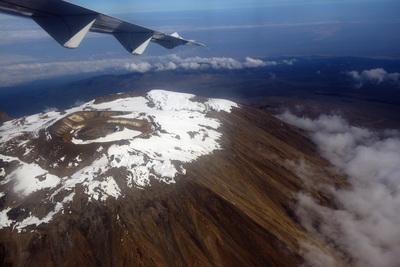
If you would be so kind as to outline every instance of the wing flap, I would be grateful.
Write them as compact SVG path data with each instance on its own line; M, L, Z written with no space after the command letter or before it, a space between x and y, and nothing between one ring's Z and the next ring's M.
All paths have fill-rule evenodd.
M80 44L95 22L97 15L91 15L64 16L55 16L51 15L41 16L32 16L32 19L40 26L54 39L63 46L67 48L77 48Z
M148 46L153 37L153 32L149 31L147 32L114 32L113 34L115 37L123 46L127 51L135 55L139 55L143 54L143 53Z

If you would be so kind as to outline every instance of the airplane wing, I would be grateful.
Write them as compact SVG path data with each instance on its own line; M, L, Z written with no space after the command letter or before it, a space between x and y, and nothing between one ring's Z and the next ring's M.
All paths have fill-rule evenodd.
M85 8L62 0L0 0L0 12L21 16L30 17L61 45L67 48L77 48L89 31L100 33L112 34L122 45L127 51L135 55L141 55L151 42L158 44L167 49L172 49L181 45L193 45L204 46L203 44L190 40L183 39L179 34L175 33L169 35L161 32L137 25L103 14Z

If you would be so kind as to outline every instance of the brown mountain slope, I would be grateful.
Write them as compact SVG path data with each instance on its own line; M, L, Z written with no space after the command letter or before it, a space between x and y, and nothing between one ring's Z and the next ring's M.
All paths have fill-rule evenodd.
M233 108L231 113L215 112L208 115L219 119L223 123L220 129L222 149L185 165L186 175L179 175L176 184L165 184L152 179L152 186L144 189L125 190L123 198L109 199L105 202L89 201L79 189L68 211L59 215L49 224L42 224L33 231L18 232L8 228L0 230L0 263L4 266L300 266L303 262L300 243L309 243L334 256L325 245L316 240L301 227L295 215L297 191L305 191L321 201L328 202L328 197L318 193L318 183L335 183L341 187L344 183L342 179L327 171L329 164L318 155L314 146L302 133L264 112L247 107ZM301 159L319 175L313 182L305 184L290 163Z

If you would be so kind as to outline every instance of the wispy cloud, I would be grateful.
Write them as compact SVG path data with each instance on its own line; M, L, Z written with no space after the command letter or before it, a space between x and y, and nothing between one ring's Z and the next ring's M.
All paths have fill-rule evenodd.
M208 58L202 57L193 57L183 58L176 55L171 55L163 57L150 58L145 61L126 59L103 59L97 60L75 61L46 62L42 63L28 62L29 63L5 65L0 66L0 84L3 86L10 86L37 80L42 80L60 77L68 75L91 74L107 72L116 73L124 73L128 72L139 73L167 71L175 71L184 70L189 71L224 70L238 70L246 68L257 68L270 66L274 66L280 64L293 64L294 60L284 61L268 61L247 57L243 60L241 60L225 57L212 57Z
M284 121L308 131L324 157L331 161L334 166L347 177L350 187L339 189L329 188L329 192L333 195L338 208L336 209L325 206L306 194L299 194L298 214L304 226L310 231L318 235L327 242L332 244L359 266L371 266L392 267L399 266L400 238L400 139L398 131L376 132L351 125L340 116L330 115L323 115L316 119L312 119L296 116L287 112L278 117ZM317 255L324 260L327 256L311 248L302 248L312 255ZM312 266L326 266L323 261L308 263ZM298 169L304 173L305 167L300 164ZM309 174L311 169L306 169Z
M0 30L0 44L4 45L5 44L12 44L17 42L21 42L32 41L47 38L52 38L46 34L46 32L40 29L26 29L24 30Z
M390 73L385 70L386 69L381 68L377 68L375 69L365 70L360 72L358 71L351 71L347 73L356 83L356 87L360 88L366 84L376 84L378 85L384 82L390 82L399 85L400 83L400 73Z
M135 63L126 64L126 69L139 72L158 71L185 70L238 70L246 68L256 68L268 66L274 66L280 64L275 61L266 61L259 59L255 59L250 57L246 57L243 61L227 57L212 57L208 58L202 57L192 57L184 58L174 55L164 58L154 63L150 63L146 62L145 64Z
M175 28L168 26L161 27L161 29L169 31L173 29L183 31L189 32L210 31L215 31L238 30L258 29L277 28L289 28L306 27L329 26L338 26L342 25L344 26L350 24L370 24L372 21L346 21L332 20L328 21L324 20L324 21L297 22L287 22L265 23L254 24L224 25L214 25L203 27L195 27L191 26L191 27L180 25L182 26L174 26Z

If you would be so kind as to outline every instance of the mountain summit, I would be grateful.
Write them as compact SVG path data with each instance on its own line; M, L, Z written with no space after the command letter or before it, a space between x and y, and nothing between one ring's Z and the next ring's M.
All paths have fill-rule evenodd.
M0 261L2 265L29 266L299 266L304 262L304 244L334 255L326 245L315 239L299 224L295 211L297 192L304 191L325 202L327 198L318 192L318 182L341 183L341 179L327 171L328 163L318 155L314 146L301 132L264 112L220 99L206 99L192 95L152 89L146 95L120 94L104 97L61 112L53 111L7 121L0 128ZM322 176L315 179L315 183L304 183L297 169L292 166L301 160Z

